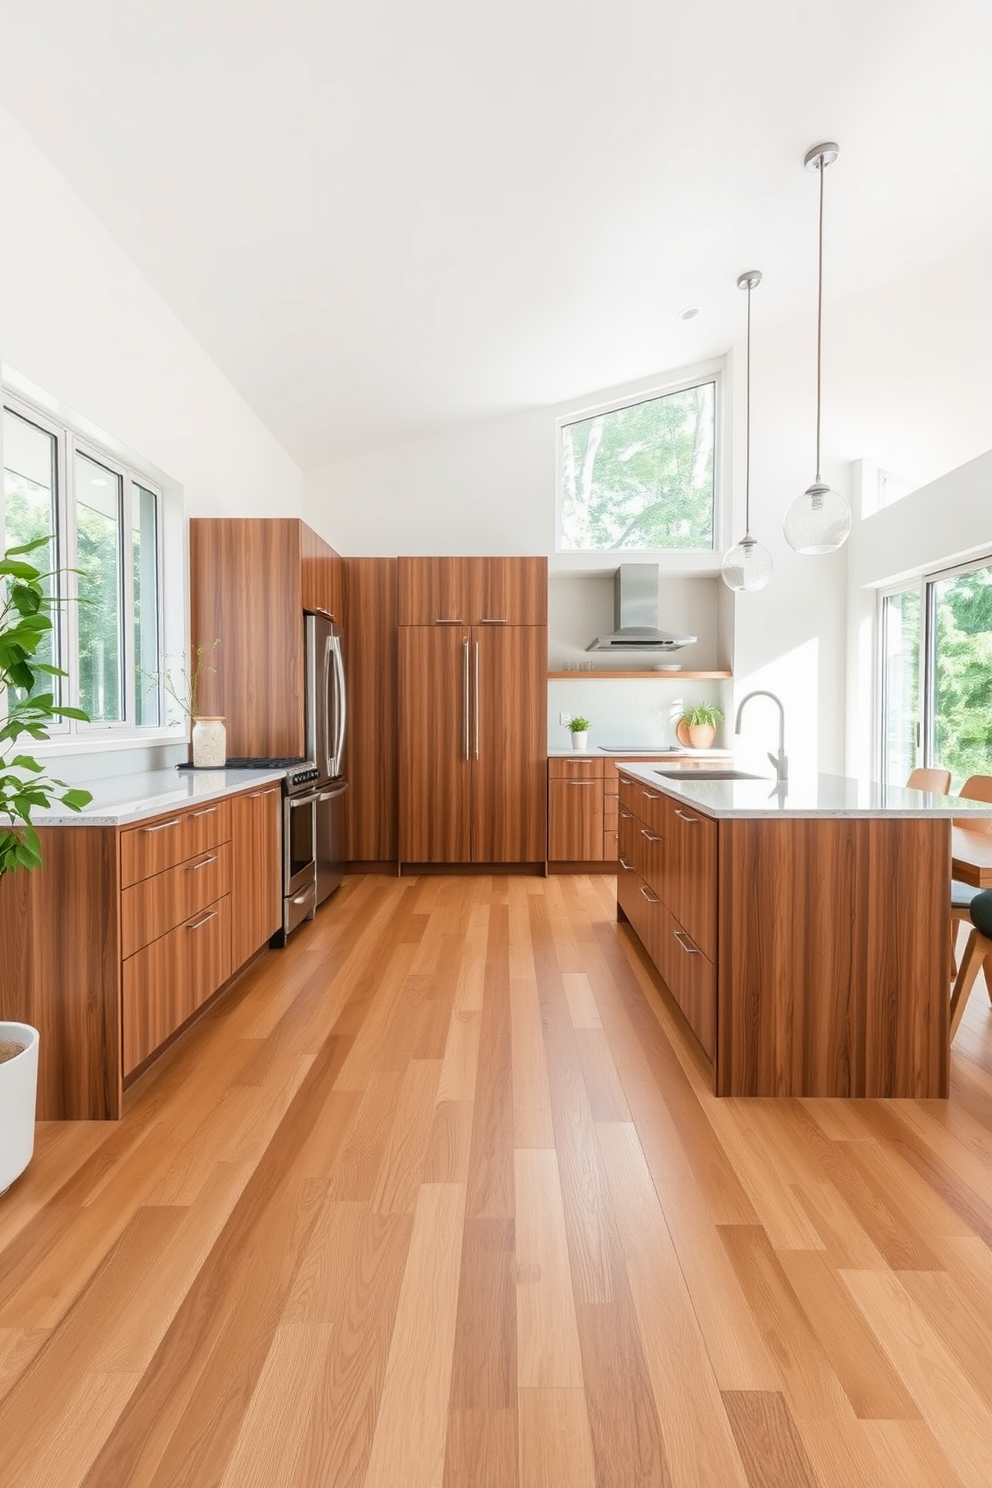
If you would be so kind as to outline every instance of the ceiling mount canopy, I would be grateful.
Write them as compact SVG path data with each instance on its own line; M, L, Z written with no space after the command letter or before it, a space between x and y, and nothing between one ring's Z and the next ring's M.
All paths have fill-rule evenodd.
M843 495L831 489L821 476L821 417L822 339L824 176L826 168L837 160L840 148L833 142L824 142L811 148L804 156L804 167L819 174L818 289L817 312L816 435L816 463L814 480L802 495L793 501L785 515L784 528L786 539L797 552L807 555L829 554L842 546L851 531L851 507Z
M773 565L770 552L754 539L750 530L750 429L751 291L760 284L762 276L759 270L747 270L737 277L738 288L747 292L746 364L745 387L745 532L741 541L730 548L724 556L721 571L724 582L734 591L755 591L765 587L771 577Z

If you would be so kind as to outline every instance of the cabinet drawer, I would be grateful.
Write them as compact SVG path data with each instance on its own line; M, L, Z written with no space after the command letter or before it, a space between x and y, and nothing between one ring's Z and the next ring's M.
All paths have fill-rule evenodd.
M674 998L707 1056L712 1062L715 1057L716 1003L716 967L666 910L665 943L661 948L659 969Z
M671 860L676 869L664 884L663 896L678 921L707 958L715 961L717 948L717 856L718 834L717 823L680 802L669 801L670 814L668 826L662 829L673 850Z
M231 975L231 895L226 895L124 961L122 1019L124 1076L128 1075L188 1019Z
M121 907L122 956L126 959L230 892L230 844L226 842L207 852L156 875L142 880L121 892Z
M551 758L548 762L548 769L549 779L576 779L593 780L602 779L603 765L601 761L593 760L572 760L565 758Z
M231 813L229 800L221 799L193 809L185 808L163 819L122 832L120 837L121 855L121 884L124 888L208 851L231 837Z
M549 860L554 861L601 861L603 852L603 796L601 779L582 779L561 778L549 780Z
M636 825L638 839L635 858L641 875L659 899L664 897L664 883L666 863L667 845L661 835L639 821Z

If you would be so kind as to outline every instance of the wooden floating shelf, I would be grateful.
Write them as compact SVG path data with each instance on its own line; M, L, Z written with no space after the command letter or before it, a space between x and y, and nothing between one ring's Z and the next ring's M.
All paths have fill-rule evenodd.
M614 678L625 679L647 679L672 681L688 679L724 680L733 677L730 670L691 671L687 670L672 671L644 670L629 671L623 670L564 670L548 672L548 679Z

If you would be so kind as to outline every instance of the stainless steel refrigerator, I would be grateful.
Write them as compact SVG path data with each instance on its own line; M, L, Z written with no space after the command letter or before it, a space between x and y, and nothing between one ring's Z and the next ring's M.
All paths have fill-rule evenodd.
M306 694L307 754L321 772L316 783L316 904L320 904L343 881L345 856L345 797L348 786L342 775L342 761L346 735L347 711L347 692L341 631L331 620L322 614L306 613L304 617Z

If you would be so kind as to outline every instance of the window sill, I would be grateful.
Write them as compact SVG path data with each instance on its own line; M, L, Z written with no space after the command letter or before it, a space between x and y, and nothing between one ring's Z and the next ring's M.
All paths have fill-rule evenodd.
M36 742L25 736L17 742L18 749L39 759L98 754L129 750L187 745L189 740L188 730L174 731L168 732L146 732L114 733L98 737L85 735L58 736L45 742Z

